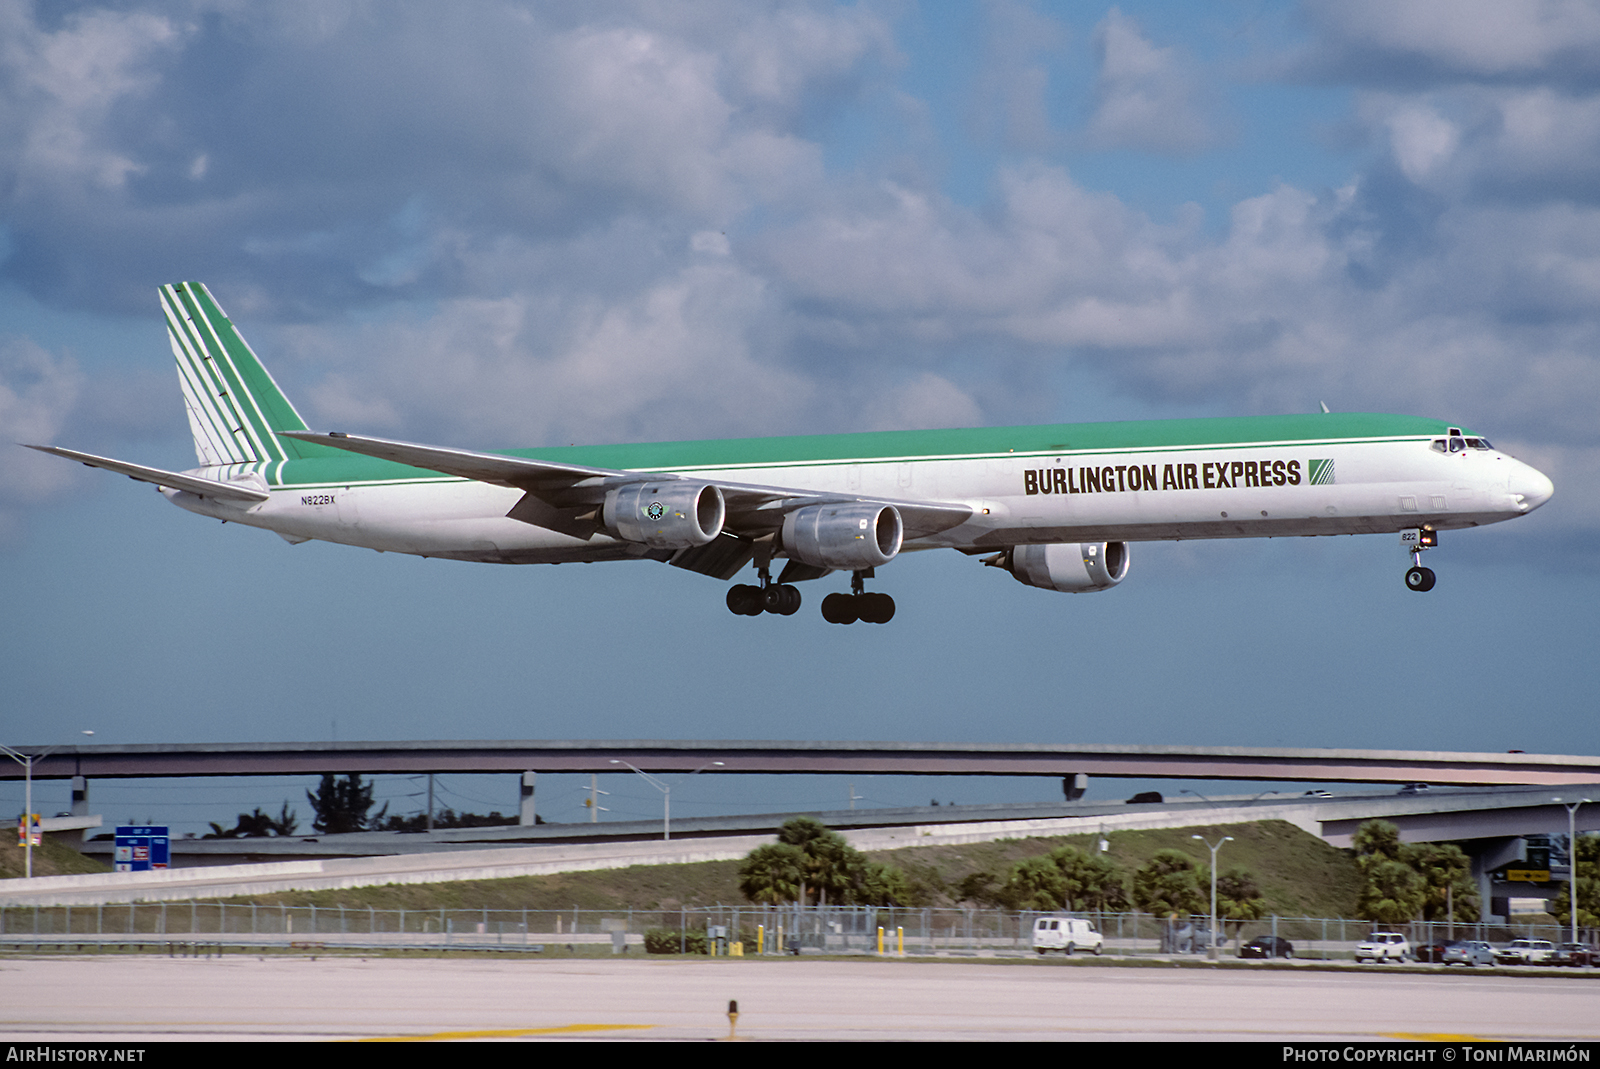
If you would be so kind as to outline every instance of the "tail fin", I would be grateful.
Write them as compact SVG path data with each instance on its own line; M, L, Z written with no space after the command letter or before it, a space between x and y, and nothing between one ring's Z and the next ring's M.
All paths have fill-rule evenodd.
M279 437L278 431L308 429L303 420L203 284L191 282L162 286L160 292L199 462L206 466L279 461L323 454L324 447Z

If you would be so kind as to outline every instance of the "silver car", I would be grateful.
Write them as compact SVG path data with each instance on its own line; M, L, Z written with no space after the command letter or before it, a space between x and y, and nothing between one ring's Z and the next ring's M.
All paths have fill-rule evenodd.
M1461 940L1446 944L1440 959L1443 964L1447 965L1460 963L1470 967L1481 965L1495 965L1494 950L1489 942Z

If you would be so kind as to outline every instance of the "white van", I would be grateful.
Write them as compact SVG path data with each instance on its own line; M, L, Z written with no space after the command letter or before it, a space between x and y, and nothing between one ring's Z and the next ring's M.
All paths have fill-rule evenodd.
M1041 955L1053 950L1062 952L1070 956L1077 949L1090 950L1098 956L1102 951L1103 936L1090 921L1062 916L1047 916L1036 919L1033 931L1032 946Z

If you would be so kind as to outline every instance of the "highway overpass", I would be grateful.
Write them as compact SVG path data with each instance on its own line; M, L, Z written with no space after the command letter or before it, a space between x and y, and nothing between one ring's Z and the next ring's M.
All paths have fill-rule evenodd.
M526 773L616 772L621 761L651 772L689 772L721 761L705 774L881 774L1212 779L1330 783L1425 783L1461 786L1526 785L1556 786L1600 782L1600 757L1580 755L1346 749L949 743L753 741L442 741L417 741L111 745L61 746L34 764L36 779L237 776L308 774ZM0 779L21 779L23 768L12 764L0 769ZM48 748L15 747L27 754Z

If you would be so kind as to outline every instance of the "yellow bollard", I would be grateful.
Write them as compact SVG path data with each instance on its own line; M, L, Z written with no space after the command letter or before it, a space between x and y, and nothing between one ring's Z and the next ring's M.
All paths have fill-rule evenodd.
M729 948L729 956L734 956L743 957L743 942L733 942Z
M757 930L757 956L764 954L764 925L758 925Z
M877 929L877 955L882 956L884 949L884 928L880 925Z
M897 927L898 953L900 957L905 957L904 936L904 927Z

